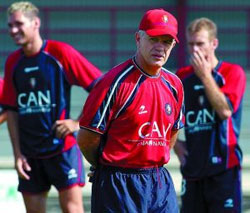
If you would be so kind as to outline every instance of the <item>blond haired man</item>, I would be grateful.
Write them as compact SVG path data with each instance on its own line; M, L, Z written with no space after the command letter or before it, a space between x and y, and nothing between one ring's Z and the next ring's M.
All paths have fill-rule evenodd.
M10 54L6 62L5 70L3 99L1 100L8 110L8 126L13 148L16 169L19 176L19 183L18 190L22 193L27 211L28 212L39 212L44 213L46 210L46 198L51 185L55 186L59 192L59 201L63 212L79 213L83 212L82 194L81 187L85 184L84 179L84 169L81 154L75 139L74 135L78 128L78 120L74 120L69 117L70 101L70 89L72 85L77 85L89 91L97 78L101 75L101 72L77 51L69 45L62 42L42 39L39 32L40 26L39 9L30 2L15 2L8 9L8 19L9 33L15 43L21 48Z
M241 167L242 153L239 144L239 137L243 95L245 90L246 83L246 79L244 71L239 65L219 60L215 53L219 43L217 36L217 26L213 21L207 18L200 18L193 21L188 25L186 35L191 65L178 70L177 74L181 79L183 83L185 96L185 115L186 119L185 130L186 141L177 140L175 150L181 163L181 171L183 176L182 187L182 212L190 213L211 212L215 213L228 212L241 212Z

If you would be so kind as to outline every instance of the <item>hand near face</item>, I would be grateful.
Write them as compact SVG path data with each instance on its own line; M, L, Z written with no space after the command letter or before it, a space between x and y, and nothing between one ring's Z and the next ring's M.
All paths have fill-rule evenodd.
M194 69L194 71L198 78L202 79L203 78L207 76L207 75L211 75L212 71L212 61L210 56L205 57L203 53L199 50L196 51L192 53L194 54L191 55L190 62Z

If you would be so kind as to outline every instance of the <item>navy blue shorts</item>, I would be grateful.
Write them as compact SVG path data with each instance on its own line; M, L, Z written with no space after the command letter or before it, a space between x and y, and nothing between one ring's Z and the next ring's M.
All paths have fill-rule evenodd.
M103 213L101 212L110 213L112 212L127 213L149 212L154 213L175 213L179 212L177 197L172 180L169 173L164 167L145 169L129 169L113 167L104 167L106 166L96 169L94 175L92 189L91 212L94 213Z
M217 175L206 178L199 180L189 180L183 179L182 184L182 190L181 195L182 203L181 212L184 213L220 213L224 213L228 212L233 213L241 213L241 202L242 198L241 187L241 170L239 167L235 167Z
M71 187L75 185L83 186L85 183L85 173L83 163L83 158L81 153L77 144L75 144L72 148L66 151L52 157L44 159L40 159L28 158L28 162L32 170L29 172L27 172L30 177L30 180L27 180L19 178L18 192L26 193L39 193L48 191L52 184L60 191Z

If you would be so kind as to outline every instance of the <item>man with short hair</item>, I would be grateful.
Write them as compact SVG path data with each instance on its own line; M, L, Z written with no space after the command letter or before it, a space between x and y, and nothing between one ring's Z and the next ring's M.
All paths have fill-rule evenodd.
M244 71L239 65L220 60L216 57L215 52L218 46L217 31L217 27L215 23L207 18L200 18L194 20L188 25L186 35L191 65L178 70L177 74L181 79L183 83L185 95L185 115L186 119L185 130L186 141L178 140L174 149L178 156L181 163L181 171L183 176L181 198L182 196L182 207L181 212L190 213L211 212L215 213L228 212L241 212L241 169L242 153L239 144L239 138L243 96L246 85L246 77Z
M174 213L178 212L178 204L174 187L171 177L164 165L168 163L170 156L170 150L174 145L179 129L183 127L183 90L181 82L174 74L163 68L173 48L178 41L177 34L177 21L173 15L162 9L154 9L146 12L140 23L139 29L135 36L137 51L135 56L115 67L106 73L91 92L84 106L83 113L80 123L80 129L77 139L81 150L87 159L96 169L93 176L92 197L92 212L159 212Z
M38 8L29 2L15 2L8 9L8 20L9 32L15 43L22 47L11 54L6 61L4 83L4 92L2 102L8 109L8 126L13 148L15 160L15 166L19 176L19 184L18 189L22 194L27 212L39 212L44 213L46 210L46 198L51 185L55 186L59 192L59 201L63 212L79 213L83 212L82 193L81 186L85 185L84 178L84 168L81 154L74 135L79 128L79 124L78 120L70 119L70 89L72 85L77 85L82 87L88 91L90 91L96 79L101 76L101 72L77 51L68 44L61 42L49 40L43 40L40 35L40 21Z

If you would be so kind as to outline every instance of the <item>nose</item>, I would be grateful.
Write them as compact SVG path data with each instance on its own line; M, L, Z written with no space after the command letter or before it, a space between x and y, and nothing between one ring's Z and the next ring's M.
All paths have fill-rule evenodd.
M9 28L9 32L12 34L14 34L18 32L18 28L15 26L10 26Z
M193 48L194 51L197 51L199 49L197 45L194 45Z
M189 45L189 49L191 53L197 52L199 48L197 45L193 44L194 45Z
M159 41L155 43L155 48L158 50L164 50L166 45L162 42L160 41Z

